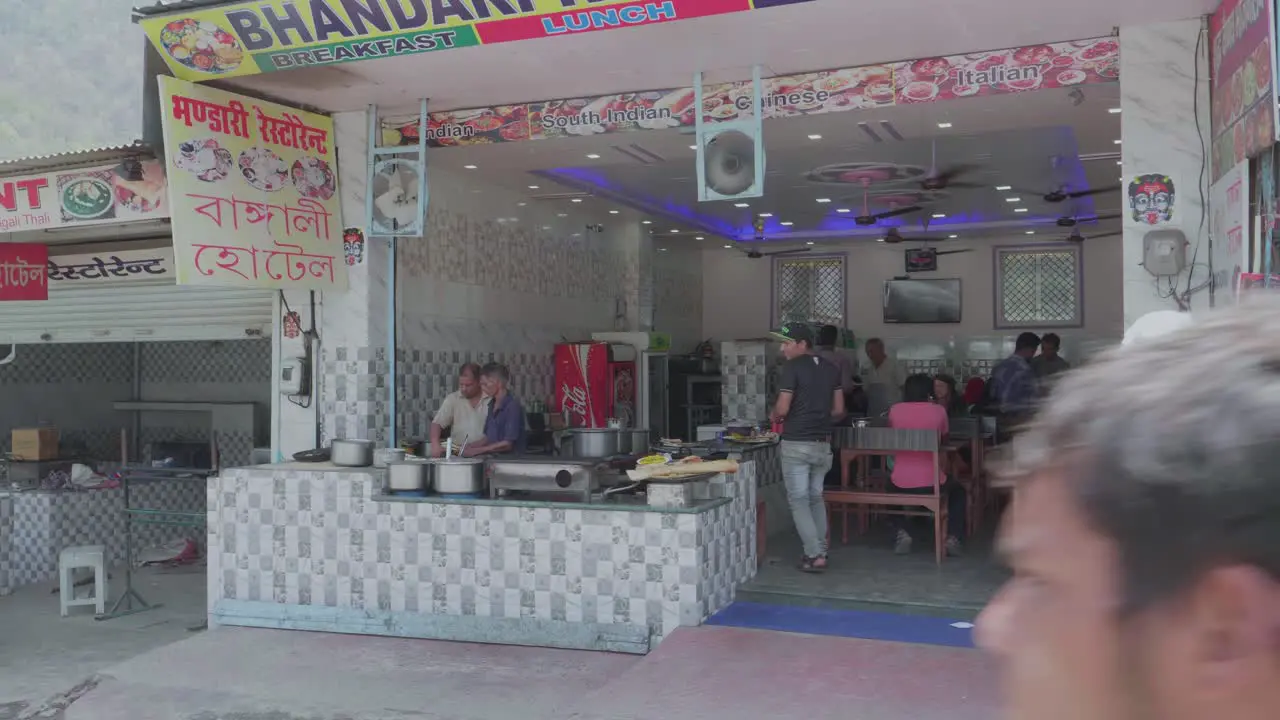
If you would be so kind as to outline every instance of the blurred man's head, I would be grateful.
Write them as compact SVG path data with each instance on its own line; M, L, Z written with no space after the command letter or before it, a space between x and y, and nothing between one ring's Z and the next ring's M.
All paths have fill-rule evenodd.
M509 389L510 379L510 373L506 366L499 363L488 363L482 368L480 381L484 394L490 397L495 397Z
M481 370L480 366L474 363L468 363L463 365L460 371L459 382L459 391L462 396L467 399L474 399L482 394L480 383L480 376Z
M786 359L790 360L808 353L812 352L814 343L813 333L807 326L796 324L787 324L771 334L782 343L781 347L782 353Z
M1280 705L1280 343L1280 313L1273 307L1222 314L1199 326L1114 352L1065 377L1043 415L1015 444L1022 476L1001 534L1001 546L1015 574L978 618L977 641L1001 659L1009 718L1020 720L1249 720L1278 717Z
M879 338L870 338L865 345L865 352L869 360L878 366L887 358L886 350L884 342Z
M1035 355L1041 344L1041 338L1034 333L1030 332L1024 332L1018 336L1015 342L1015 354L1028 359Z
M1040 338L1040 351L1043 356L1051 358L1057 356L1061 347L1061 337L1055 333L1047 333Z
M839 329L832 325L826 325L819 329L816 341L818 347L826 349L832 349L837 344L839 333Z

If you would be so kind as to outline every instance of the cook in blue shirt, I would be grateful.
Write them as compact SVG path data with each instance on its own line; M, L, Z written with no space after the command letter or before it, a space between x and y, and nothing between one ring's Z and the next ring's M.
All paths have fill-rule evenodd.
M1035 375L1029 361L1035 354L1040 344L1040 338L1033 333L1025 332L1018 336L1015 346L1015 353L994 368L991 378L993 397L999 412L1011 415L1028 415L1034 408L1038 394Z
M527 442L525 415L521 403L509 392L510 376L509 370L503 365L491 362L482 369L480 382L483 393L492 399L484 428L484 436L478 445L467 447L466 452L467 456L509 453L525 453Z

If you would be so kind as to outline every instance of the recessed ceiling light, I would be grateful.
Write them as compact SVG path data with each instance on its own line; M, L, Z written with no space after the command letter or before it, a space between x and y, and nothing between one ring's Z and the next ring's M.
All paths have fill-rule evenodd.
M621 211L616 210L611 210L610 209L609 214L617 215Z
M879 242L883 243L885 241L883 237L879 237L881 238L877 238L876 241Z
M785 227L789 227L793 226L794 223L789 221L784 221L779 224Z
M1029 211L1027 210L1029 209L1020 207L1021 208L1015 208L1014 211L1016 213L1024 213Z
M941 122L937 123L937 127L941 129L948 129L952 127L952 123L948 122Z
M947 236L950 239L955 239L959 237L958 234L951 234Z
M1118 165L1123 165L1123 161L1121 160L1117 160L1116 163Z
M740 208L745 208L749 207L749 203L735 203L735 207Z
M576 203L580 203L584 201L580 198L573 198L572 197L571 202Z
M477 166L473 164L469 164L464 166L464 169L472 170L477 169Z
M847 208L840 208L835 211L838 213L846 214L851 212L851 210Z
M551 226L542 226L541 230L548 231L552 229Z
M731 249L734 247L731 245L727 244L723 246L725 250L726 249Z
M642 224L647 225L653 224L652 223L652 221L646 220L642 221Z
M535 190L539 189L539 186L537 185L530 185L529 184L528 189Z
M585 155L589 159L599 159L601 156L598 154L592 153Z
M565 213L558 213L557 216L558 217L562 218L567 217L567 214Z
M1121 139L1117 139L1112 142L1116 145L1120 145L1122 144L1122 140Z
M690 144L689 149L693 150L697 150L698 149L698 145L691 145Z
M947 214L941 213L935 213L931 216L935 219L938 219L945 218Z
M681 231L678 229L674 229L670 231L670 232L674 234L678 233Z
M516 204L520 207L523 207L527 205L528 204L524 202L520 202Z
M705 239L704 236L695 236L695 240L696 240L700 241Z
M1034 235L1036 231L1032 230L1028 230L1025 234L1030 235Z
M832 201L828 198L820 198L816 199L816 203L825 204L829 203Z
M808 139L813 140L821 140L823 136L819 134L810 134L809 136L808 134Z
M662 252L666 252L667 250L667 248L663 247L665 248L659 248L659 251Z
M1019 197L1007 197L1004 201L1011 203L1021 202L1021 198Z
M809 241L805 243L809 246L815 245L813 241Z
M760 212L759 217L764 218L769 218L773 217L773 213L761 213Z
M1002 185L1000 186L996 186L996 190L999 191L1007 191L1012 189L1011 186L1006 185Z
M1111 114L1120 114L1122 111L1122 109L1118 107L1114 107L1116 108L1111 108L1107 110Z
M581 233L577 232L576 232L572 234L572 237L581 237Z

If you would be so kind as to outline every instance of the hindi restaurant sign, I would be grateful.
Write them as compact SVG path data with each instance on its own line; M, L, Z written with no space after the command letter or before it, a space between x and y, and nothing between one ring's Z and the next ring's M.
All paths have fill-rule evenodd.
M5 233L165 218L167 214L164 204L165 180L162 167L157 160L129 160L116 165L94 167L44 174L0 178L0 233Z
M177 283L303 289L344 290L347 282L345 264L338 260L343 252L332 122L331 118L162 76L160 82L164 137L169 167L170 197Z
M48 246L43 244L15 243L0 243L0 301L40 301L47 300L49 286L47 274Z
M327 65L474 46L662 23L807 2L812 0L309 0L260 0L227 4L216 9L192 10L142 19L142 28L178 78L193 81L258 74L307 66Z

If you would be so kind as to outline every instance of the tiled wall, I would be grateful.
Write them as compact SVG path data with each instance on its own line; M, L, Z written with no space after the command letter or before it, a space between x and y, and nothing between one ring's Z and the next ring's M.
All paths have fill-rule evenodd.
M722 383L721 395L724 421L762 422L768 417L772 400L776 394L780 356L778 343L766 341L723 342L720 347Z
M119 461L120 429L133 427L130 414L113 410L112 403L133 398L134 346L125 342L96 344L58 344L18 346L14 362L0 366L0 449L8 451L12 428L47 424L59 427L63 454L84 454L95 459ZM260 435L269 428L270 400L270 341L265 339L228 342L165 342L140 344L143 399L154 401L254 402L261 406L257 423ZM208 440L208 422L206 416L190 413L144 413L142 442L164 439ZM249 436L248 429L233 442L237 458L240 446L266 440Z

